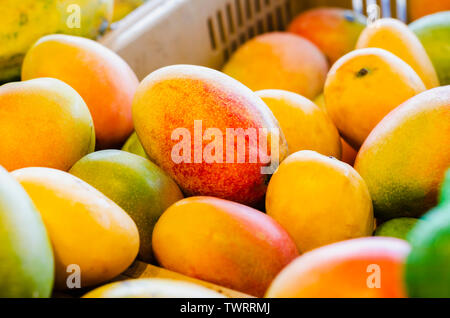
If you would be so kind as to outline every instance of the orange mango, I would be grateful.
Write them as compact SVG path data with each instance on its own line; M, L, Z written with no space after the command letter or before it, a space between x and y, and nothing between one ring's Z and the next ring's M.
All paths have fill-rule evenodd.
M372 204L367 186L364 181L352 167L334 158L330 158L311 151L300 151L291 155L283 161L270 180L266 197L266 208L267 214L275 219L291 236L300 252L305 252L324 245L348 239L371 235L374 227Z
M92 286L109 280L117 276L131 265L138 252L139 246L139 234L135 224L125 211L97 190L80 179L68 173L58 170L47 168L26 168L17 170L12 173L29 195L44 221L53 248L55 260L55 289L69 289L69 283L75 284L80 283L80 287Z
M264 102L249 89L237 81L222 73L205 67L186 65L174 65L157 70L145 78L139 86L133 104L133 116L137 135L150 159L158 165L176 181L186 195L202 195L213 196L251 205L258 203L264 196L267 185L268 174L262 173L262 169L267 168L275 161L275 152L271 151L271 144L275 145L274 150L279 153L279 162L283 159L287 152L286 142L275 118ZM261 153L268 154L270 158L265 158ZM267 139L264 133L260 130L267 130ZM260 151L266 144L265 151Z
M403 281L403 265L410 249L406 241L394 238L372 237L368 238L361 238L337 243L322 247L307 253L299 257L286 267L275 279L266 293L266 297L275 298L401 298L406 297Z
M223 72L240 81L254 91L266 89L281 89L291 91L302 95L307 98L312 99L319 95L322 90L328 68L328 64L326 58L320 50L312 43L308 40L302 37L291 33L274 32L261 35L249 41L237 50L224 67Z
M352 166L353 166L357 155L357 151L351 146L341 137L340 139L341 141L341 156L340 160ZM313 102L323 110L326 111L325 101L324 94L320 94Z
M381 219L389 219L397 217L418 217L437 204L438 192L446 170L450 167L450 86L444 86L426 91L410 99L386 116L371 133L361 148L356 159L355 168L361 175L367 183L373 202L376 215Z
M95 146L95 135L92 118L85 103L79 94L68 85L58 80L49 78L43 78L28 81L8 83L0 87L0 164L10 171L21 168L33 166L39 166L67 170L78 160L85 155L93 151Z
M121 145L133 131L133 125L131 111L132 100L138 84L138 79L126 62L116 54L99 43L85 38L59 34L44 36L33 45L26 55L22 68L22 79L24 80L41 77L50 77L60 79L74 88L84 99L93 117L95 128L98 148L102 149Z
M357 49L372 47L384 49L394 54L410 65L421 78L425 85L428 89L439 86L439 81L437 73L429 56L418 38L408 26L399 20L390 18L384 18L378 20L369 26L361 33L356 46Z
M177 202L164 212L155 227L153 234L153 246L156 257L161 265L167 269L256 296L262 296L272 280L278 272L298 255L295 244L283 228L270 217L261 212L237 203L211 197L191 197Z
M330 7L318 7L303 12L294 19L288 27L288 31L304 37L314 43L327 57L331 65L342 56L353 50L360 34L366 25L366 20L364 16L354 11L340 8Z
M393 54L385 50L377 48L367 48L354 51L344 56L335 63L328 74L324 92L326 108L342 136L353 148L358 149L372 130L385 115L408 99L426 90L424 83L411 67L405 62Z
M311 101L304 97L295 93L282 90L262 90L255 93L266 103L278 121L287 141L290 153L293 153L302 150L313 150L325 155L341 159L341 147L339 133L327 113L321 109Z

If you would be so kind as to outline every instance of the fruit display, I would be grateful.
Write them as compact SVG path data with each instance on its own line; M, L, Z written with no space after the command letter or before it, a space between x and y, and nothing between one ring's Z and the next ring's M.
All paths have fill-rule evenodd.
M413 17L429 14L408 24L388 17L373 20L347 8L310 6L279 27L248 31L249 10L234 26L234 3L206 19L210 38L184 31L180 36L199 46L211 39L211 58L216 62L221 53L223 64L211 67L210 60L194 64L181 52L175 64L158 61L172 39L158 42L153 27L179 8L188 8L189 1L157 2L153 21L150 3L113 26L102 41L95 40L113 18L117 22L146 1L124 0L59 0L13 1L0 1L0 33L0 82L0 118L0 298L92 298L450 298L450 15L445 1L430 1L429 8L414 0L408 10ZM139 55L127 56L125 36L143 40ZM142 75L148 68L144 53L163 64ZM77 9L82 9L81 28L71 29L66 20L75 23ZM114 28L127 28L125 33L114 33Z

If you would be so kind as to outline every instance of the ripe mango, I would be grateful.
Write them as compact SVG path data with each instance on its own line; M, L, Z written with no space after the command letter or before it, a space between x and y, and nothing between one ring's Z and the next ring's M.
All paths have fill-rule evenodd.
M50 35L42 38L32 46L25 57L22 69L22 80L41 77L50 77L60 79L74 88L84 99L93 117L97 140L97 148L103 149L122 145L133 131L133 125L131 111L132 100L139 81L135 74L124 60L112 51L96 42L85 38L66 35Z
M408 0L407 6L408 10L409 20L414 21L422 17L443 11L450 11L450 0Z
M136 132L149 158L170 175L187 195L205 195L218 197L250 205L258 203L265 194L269 174L262 174L262 169L267 168L276 162L271 145L275 145L274 150L279 152L279 161L283 160L287 151L286 142L276 120L267 105L249 89L237 81L222 73L205 67L186 65L174 65L157 70L145 78L139 86L133 104L133 116ZM266 130L268 138L264 138L264 133L260 130ZM270 156L266 161L262 153ZM268 151L260 151L265 147Z
M446 11L430 15L422 18L414 22L409 25L410 29L416 34L425 48L438 74L440 83L442 86L446 85L450 85L450 47L449 43L450 35L450 11Z
M308 99L298 94L282 90L262 90L255 93L266 103L278 121L286 139L290 152L293 153L302 150L313 150L325 155L341 159L341 145L338 131L328 114Z
M124 209L136 223L139 232L140 240L139 258L146 262L153 262L153 255L151 243L153 228L160 215L171 205L184 197L176 183L157 166L148 160L133 154L117 150L105 150L92 153L84 157L75 164L69 172L79 178L93 186Z
M148 157L137 136L136 132L134 132L128 139L124 145L123 144L122 150L131 153L135 154L148 159Z
M155 227L153 237L153 246L156 257L161 265L166 268L186 275L240 291L256 296L262 296L267 287L278 272L298 255L295 244L283 228L271 218L265 214L244 205L212 197L192 197L180 201L171 206L161 217Z
M304 11L295 18L288 27L288 31L304 37L316 45L327 57L330 64L334 64L339 58L353 50L360 34L366 25L366 18L361 14L354 11L340 8L330 7L320 7Z
M95 289L84 295L83 298L224 298L224 296L212 290L193 283L167 279L135 279L111 283Z
M373 202L376 216L382 219L387 219L399 217L418 217L436 204L440 185L446 171L450 166L450 148L448 144L450 137L450 86L445 86L426 91L410 99L386 116L371 133L360 150L356 159L355 168L367 183Z
M94 39L105 31L111 21L114 0L1 0L0 5L0 11L2 15L0 22L0 83L19 79L21 66L25 54L35 41L45 35L55 33L64 33L82 36ZM79 10L73 6L78 5Z
M377 236L381 236L394 237L406 240L407 236L410 231L420 220L416 218L400 217L402 218L397 218L389 220L390 221L385 222L376 228L374 235Z
M86 104L78 93L68 85L58 80L50 78L41 78L27 81L9 83L0 87L0 164L10 171L24 167L37 166L67 170L78 160L85 155L93 151L95 146L95 133L92 118Z
M325 56L312 42L300 36L291 33L283 32L273 32L264 34L256 37L246 43L238 49L224 67L223 72L240 81L254 91L266 89L282 89L301 94L307 98L312 99L319 95L322 90L328 68L328 64Z
M357 151L351 146L341 137L340 139L341 141L341 156L340 160L352 166L353 166L357 155ZM314 101L314 103L322 109L322 110L327 111L326 107L325 102L324 94L320 94Z
M348 239L372 235L374 223L371 199L365 182L352 167L336 159L327 157L312 151L300 151L291 155L282 162L270 181L266 197L266 208L267 214L275 219L288 232L295 242L300 253L328 244Z
M68 289L68 282L76 284L79 277L80 287L92 286L109 280L115 277L125 270L133 261L138 253L139 245L139 235L135 224L125 211L97 190L77 177L63 171L47 168L25 168L14 171L12 174L23 186L39 211L46 227L54 250L56 275L55 282L55 289Z
M146 0L114 0L114 12L112 21L115 22L121 20L138 7L143 4Z
M403 240L393 238L373 237L350 240L332 244L311 251L299 257L290 264L275 278L267 292L265 297L274 298L402 298L407 296L403 282L403 266L410 249L409 244Z
M410 65L421 78L427 89L430 89L439 86L439 80L435 69L425 49L415 34L408 27L408 26L399 20L390 18L383 18L366 27L359 37L356 47L358 49L372 47L384 49L394 54Z
M8 298L49 297L52 290L54 278L54 263L51 245L41 217L25 191L15 179L4 169L0 165L0 261L0 298Z
M335 63L328 74L324 92L326 109L345 140L354 148L358 149L372 130L383 117L403 102L421 92L425 91L425 86L421 79L409 65L393 54L385 50L377 48L367 48L353 51L340 59Z

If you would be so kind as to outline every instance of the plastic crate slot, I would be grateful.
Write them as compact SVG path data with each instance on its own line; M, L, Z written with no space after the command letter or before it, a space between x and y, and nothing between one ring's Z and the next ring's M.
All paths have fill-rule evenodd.
M217 19L219 31L221 41L225 44L227 43L227 36L226 36L224 24L222 11L218 11L217 14Z
M245 33L241 33L240 37L239 38L239 45L243 45L247 40L247 37Z
M277 26L277 30L283 30L285 26L285 23L283 15L281 6L278 6L276 9L276 14Z
M231 47L230 52L232 53L236 51L238 47L238 44L236 40L233 40L231 44Z
M273 17L272 13L268 13L266 17L266 21L267 27L268 32L273 32L275 29L274 24Z
M293 18L291 3L291 1L286 1L285 6L286 18L286 22L290 22ZM287 27L287 24L286 25Z
M227 48L226 47L223 51L223 56L224 62L228 61L229 57L230 59L230 54Z
M246 15L247 19L252 19L253 15L252 9L251 5L250 0L245 0L245 7Z
M254 2L255 12L258 13L261 11L261 5L260 0L254 0Z
M210 44L212 49L215 50L217 49L217 45L215 33L214 29L213 22L212 18L208 18L207 25L208 23L208 31L210 40Z
M255 31L253 27L254 26L249 26L247 30L248 34L248 38L250 39L254 37L255 35Z
M227 17L228 27L230 34L234 34L235 32L235 26L232 11L232 7L230 3L229 2L226 6L226 13Z
M238 25L241 26L243 25L243 18L242 11L241 0L235 0L236 13L237 15Z
M265 30L263 20L258 20L257 25L257 34L261 34L265 32Z

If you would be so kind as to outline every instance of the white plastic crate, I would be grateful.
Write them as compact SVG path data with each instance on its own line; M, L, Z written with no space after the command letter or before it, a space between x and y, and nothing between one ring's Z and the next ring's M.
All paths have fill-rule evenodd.
M206 66L219 69L232 53L243 43L256 35L266 32L277 30L283 30L294 16L306 9L317 6L335 6L351 8L361 12L366 12L368 3L377 3L382 9L380 13L383 16L397 16L403 20L406 18L405 0L371 0L365 1L357 0L202 0L150 0L116 25L114 30L107 34L101 41L105 45L121 55L132 67L140 79L156 69L170 64L193 64Z

